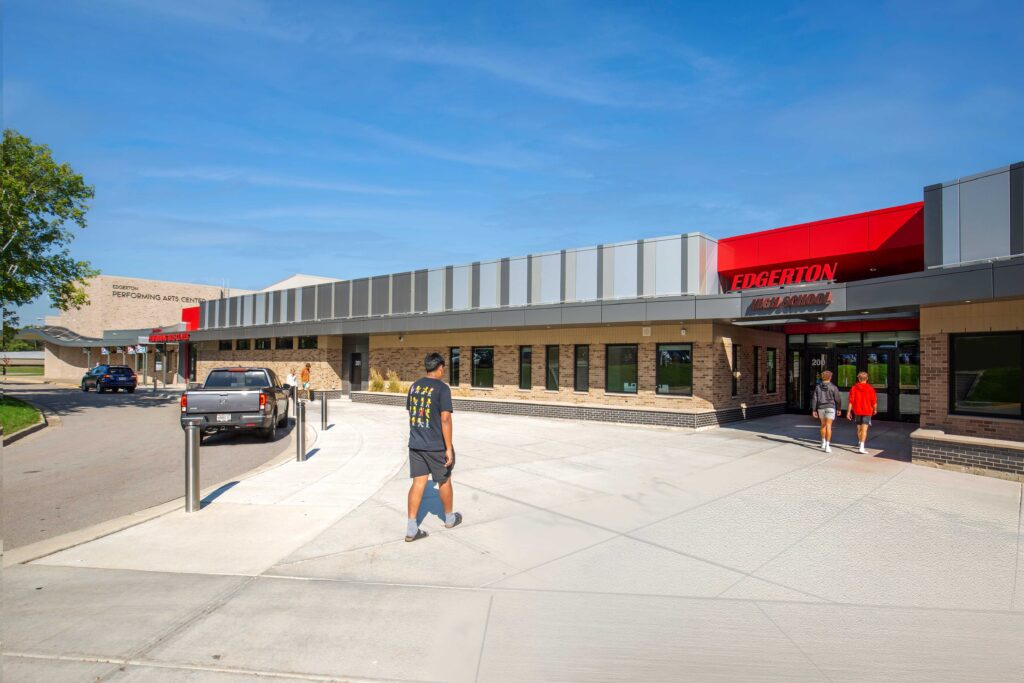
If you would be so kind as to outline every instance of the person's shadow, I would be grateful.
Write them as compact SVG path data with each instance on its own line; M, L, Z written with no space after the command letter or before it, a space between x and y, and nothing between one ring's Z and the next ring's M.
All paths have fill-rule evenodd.
M437 516L443 523L445 519L445 515L442 503L440 499L436 483L429 479L423 495L423 496L417 516L417 524L421 524L428 515L433 514Z

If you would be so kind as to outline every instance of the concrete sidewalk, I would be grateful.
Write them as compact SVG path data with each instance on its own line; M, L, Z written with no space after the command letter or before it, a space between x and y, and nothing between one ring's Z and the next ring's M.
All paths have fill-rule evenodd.
M221 492L197 515L179 512L4 572L5 681L245 681L261 676L298 680L641 680L1024 681L1024 576L1020 484L906 464L908 425L880 424L873 429L871 457L836 447L830 456L815 448L816 428L808 419L786 415L704 433L478 414L456 415L456 505L467 521L455 530L443 530L435 491L428 492L423 525L432 535L411 545L402 541L406 489L404 413L401 409L331 401L335 426L321 434L309 462L284 464ZM852 428L840 423L836 441L852 441Z

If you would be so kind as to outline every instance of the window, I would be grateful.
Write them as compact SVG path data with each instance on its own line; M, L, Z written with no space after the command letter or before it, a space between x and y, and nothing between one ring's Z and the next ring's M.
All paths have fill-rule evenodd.
M451 347L450 350L449 375L449 384L452 386L459 386L460 366L460 352L459 347Z
M481 388L492 388L494 377L494 352L493 347L472 347L472 365L471 386Z
M574 390L580 392L589 392L589 371L590 367L589 360L589 345L576 345L574 353Z
M760 391L760 347L754 346L753 349L753 370L752 374L753 380L753 394L758 394Z
M1024 390L1021 368L1024 354L1024 334L1020 333L950 335L950 413L1022 419L1022 397Z
M546 367L545 376L545 388L548 390L558 390L559 384L559 347L556 345L550 345L545 347L545 363Z
M318 336L302 336L298 338L298 349L318 349Z
M232 340L219 340L218 345L218 350L223 351L227 351L232 350Z
M606 350L606 391L612 393L637 394L637 365L638 349L637 345L607 345Z
M251 339L239 339L235 341L235 346L236 350L250 350L251 344Z
M777 349L769 347L766 351L766 393L773 394L777 393Z
M275 341L275 348L283 350L289 350L294 348L294 337L278 337Z
M734 397L738 395L740 366L740 345L734 344L732 347L732 376L731 395Z
M521 346L519 349L519 388L527 390L532 388L532 346Z
M692 344L658 344L657 349L656 390L657 394L692 396Z
M255 349L260 350L271 350L271 338L259 338L255 340Z

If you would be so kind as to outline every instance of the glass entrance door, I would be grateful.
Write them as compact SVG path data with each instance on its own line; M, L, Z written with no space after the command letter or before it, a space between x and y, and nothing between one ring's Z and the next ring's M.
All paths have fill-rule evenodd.
M808 371L805 376L805 380L807 387L807 397L804 409L809 411L812 407L810 404L813 398L815 388L821 381L821 373L827 370L832 370L834 375L833 362L833 355L831 349L816 347L808 347L806 354L808 366Z
M787 410L805 412L807 403L807 385L805 379L805 369L803 365L804 351L797 349L790 349L787 366Z
M868 383L876 390L878 405L878 417L882 419L895 419L895 408L898 402L894 395L897 391L895 385L895 367L892 361L893 349L865 348L865 369L868 374Z
M920 414L920 364L919 347L915 344L900 343L897 355L898 361L898 372L897 379L899 420L918 421Z

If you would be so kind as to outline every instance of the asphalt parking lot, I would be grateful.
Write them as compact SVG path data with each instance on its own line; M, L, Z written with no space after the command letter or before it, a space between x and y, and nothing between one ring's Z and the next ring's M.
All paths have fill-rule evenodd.
M179 424L178 392L139 390L132 395L123 392L102 394L51 385L10 383L4 386L7 394L32 402L58 416L60 423L3 448L3 524L5 549L16 548L128 514L183 496L183 434ZM219 434L204 440L202 451L202 485L206 487L239 475L269 460L289 447L293 419L286 432L282 429L277 441L269 443L255 436Z

